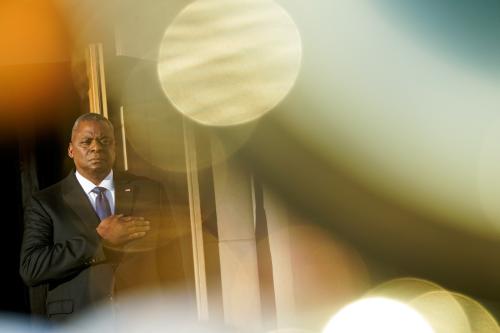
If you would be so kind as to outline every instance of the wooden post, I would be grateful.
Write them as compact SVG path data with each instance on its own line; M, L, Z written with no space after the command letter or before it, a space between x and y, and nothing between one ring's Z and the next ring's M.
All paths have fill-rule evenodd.
M200 193L198 177L198 166L196 152L196 145L194 132L192 126L184 120L183 125L186 163L190 213L191 228L193 252L194 271L198 317L201 320L209 320L207 286L203 238Z
M100 114L107 118L108 118L108 114L106 92L103 55L103 48L101 43L96 44L89 44L86 54L87 73L89 80L89 98L90 112Z

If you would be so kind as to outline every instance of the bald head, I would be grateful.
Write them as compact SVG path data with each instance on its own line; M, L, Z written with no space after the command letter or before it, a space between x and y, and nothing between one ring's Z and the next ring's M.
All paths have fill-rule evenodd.
M85 113L80 116L76 119L72 128L71 137L71 141L72 141L75 134L76 130L81 122L88 121L100 122L105 124L110 127L111 131L114 132L114 128L112 124L108 119L101 115L96 113Z

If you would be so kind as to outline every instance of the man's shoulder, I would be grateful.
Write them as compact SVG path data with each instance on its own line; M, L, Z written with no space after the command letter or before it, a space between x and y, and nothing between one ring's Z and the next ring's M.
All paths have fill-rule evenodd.
M52 197L56 195L59 195L64 188L71 185L76 179L73 174L69 174L69 175L57 182L49 186L34 192L33 196L37 198Z

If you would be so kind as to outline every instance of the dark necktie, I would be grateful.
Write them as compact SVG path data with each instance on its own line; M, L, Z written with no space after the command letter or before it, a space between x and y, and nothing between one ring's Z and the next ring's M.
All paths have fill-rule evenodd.
M105 197L106 188L100 187L95 187L92 191L92 192L97 194L95 208L96 206L96 212L100 219L100 220L104 220L106 218L111 215L111 211L108 199Z

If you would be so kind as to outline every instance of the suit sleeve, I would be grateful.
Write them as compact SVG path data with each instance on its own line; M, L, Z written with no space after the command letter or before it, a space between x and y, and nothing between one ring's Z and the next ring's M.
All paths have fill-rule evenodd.
M20 273L25 283L30 286L34 286L56 280L64 279L73 276L92 264L105 259L102 247L99 242L93 242L83 236L75 237L66 240L62 242L54 242L53 237L53 221L40 202L36 198L32 198L31 202L25 212L24 223L24 231L21 252Z

